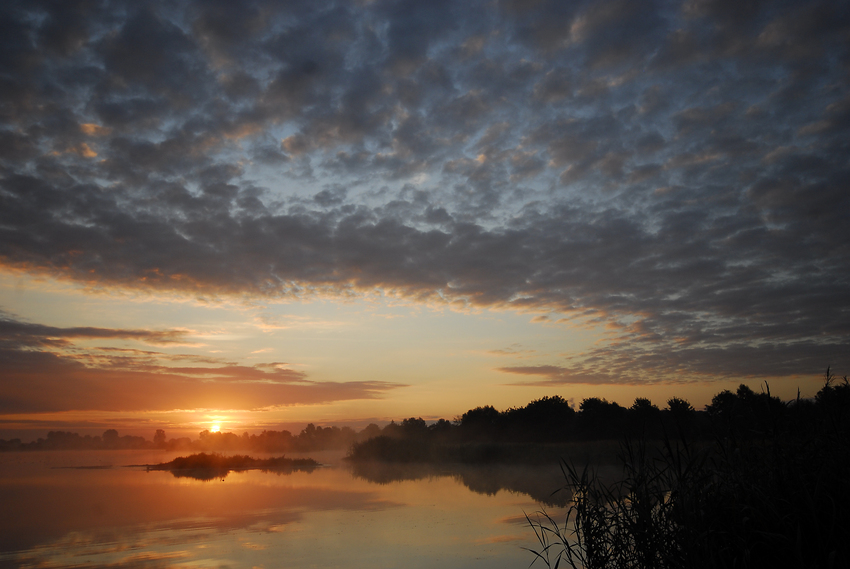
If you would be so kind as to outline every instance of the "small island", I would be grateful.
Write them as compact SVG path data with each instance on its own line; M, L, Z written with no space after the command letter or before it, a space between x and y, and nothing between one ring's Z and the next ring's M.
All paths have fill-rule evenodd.
M178 457L169 462L150 465L131 465L145 467L147 471L169 471L176 477L188 477L203 480L222 479L231 471L261 470L279 473L289 473L295 471L305 471L309 472L322 465L310 458L301 458L293 459L283 456L264 459L259 459L244 455L227 456L216 453L199 453L183 457Z

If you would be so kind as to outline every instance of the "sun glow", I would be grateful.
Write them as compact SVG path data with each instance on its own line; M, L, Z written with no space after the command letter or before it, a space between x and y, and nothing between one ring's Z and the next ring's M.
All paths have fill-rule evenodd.
M220 428L221 428L219 424L213 424L211 427L211 432L215 433L220 432Z

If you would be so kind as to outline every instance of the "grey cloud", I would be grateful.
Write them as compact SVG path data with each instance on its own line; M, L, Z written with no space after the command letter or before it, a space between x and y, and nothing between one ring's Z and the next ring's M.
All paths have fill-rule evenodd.
M545 167L545 162L539 156L534 153L524 152L517 152L512 155L510 159L512 170L511 181L513 182L534 176L543 171Z
M537 377L544 378L536 380L532 379L523 383L523 385L539 385L546 386L572 384L621 384L642 383L633 377L617 377L613 374L596 372L589 372L582 370L572 370L564 367L553 365L540 365L538 366L509 366L497 368L498 371L531 377Z
M591 69L619 65L628 62L640 63L647 53L654 49L657 42L656 35L663 32L665 23L665 15L659 10L660 6L649 3L639 3L626 0L610 0L603 2L592 2L572 21L571 32L574 40L582 44L587 55L587 64Z
M500 0L499 6L504 13L507 20L512 23L511 27L514 35L522 43L547 51L556 50L563 47L564 43L568 39L569 27L581 5L579 2L559 2L555 0L548 0L541 2L517 0Z
M465 7L445 0L433 1L429 0L389 1L379 3L377 15L389 25L386 34L390 68L405 74L419 65L427 55L428 48L441 36L458 24L458 12Z
M758 39L760 45L778 50L783 57L794 60L815 58L822 56L836 36L846 36L846 28L850 12L839 2L811 2L799 4L787 13L775 15L760 32Z
M327 207L328 206L338 205L344 201L347 191L344 187L335 187L323 190L315 195L313 199L318 205Z
M116 85L118 91L126 89L132 92L141 91L168 97L173 104L181 109L190 103L205 79L206 71L198 57L196 47L180 28L143 6L125 22L117 34L107 36L98 48L110 82Z
M543 80L538 83L534 89L534 95L546 103L555 103L572 96L575 86L569 69L563 69L559 68L547 72Z
M753 373L755 368L796 374L819 358L837 366L848 346L848 252L846 232L847 126L848 9L838 2L765 3L742 8L735 3L515 2L451 4L389 2L339 3L54 4L6 3L0 12L0 66L0 263L17 269L98 284L203 293L293 296L387 287L410 297L516 310L545 309L622 325L615 342L581 357L665 374L683 366L701 374ZM595 381L578 360L558 363L572 377Z
M157 345L178 344L186 342L186 332L179 330L137 330L111 329L91 327L80 327L60 328L22 322L12 319L5 318L0 320L0 343L5 346L22 348L27 347L56 346L64 345L76 338L102 338L129 339Z
M226 63L235 63L241 55L250 55L238 52L245 48L245 38L261 36L267 30L269 12L274 11L274 4L264 2L231 2L226 1L212 1L196 2L193 8L192 32L198 39L199 44L212 53L213 58L229 60ZM242 77L251 81L251 76L243 72L236 72L236 77Z
M695 107L685 109L674 115L673 122L677 129L679 136L691 134L702 129L715 129L723 125L723 121L725 121L735 109L737 105L735 101L728 101L721 104L709 108Z

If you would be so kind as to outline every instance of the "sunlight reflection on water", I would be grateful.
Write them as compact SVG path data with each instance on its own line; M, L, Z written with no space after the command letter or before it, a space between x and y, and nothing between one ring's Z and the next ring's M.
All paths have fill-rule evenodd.
M431 472L424 468L411 475L395 472L380 484L339 464L313 471L284 474L256 471L232 472L223 480L200 481L121 465L166 462L175 454L114 451L6 453L0 456L0 500L5 510L0 523L0 565L7 567L371 567L527 567L532 556L521 548L536 545L523 513L541 509L538 501L521 492L498 489L503 480L524 480L523 474L515 467L497 474L495 469ZM558 477L548 472L541 487L558 483ZM527 471L528 481L541 473L540 467ZM57 467L109 466L95 470ZM550 505L549 512L561 517L562 509Z

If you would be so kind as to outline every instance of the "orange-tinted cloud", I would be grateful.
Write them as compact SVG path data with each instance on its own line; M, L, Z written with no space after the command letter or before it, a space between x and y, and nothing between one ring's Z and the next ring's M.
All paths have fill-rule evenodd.
M181 341L185 333L178 331L113 330L93 328L56 328L7 320L0 320L0 364L4 371L0 378L0 413L88 410L132 411L207 408L249 409L356 399L376 398L402 385L380 381L348 382L312 382L302 372L291 369L279 362L246 366L212 358L185 354L177 355L142 350L107 348L84 349L71 345L74 338L121 338L165 344ZM188 362L196 365L173 365Z
M0 317L0 345L21 347L26 346L56 346L65 345L75 339L128 339L156 345L169 345L186 343L187 332L183 330L112 329L92 327L76 327L62 328L22 322L11 319Z
M111 133L112 129L95 124L91 123L84 123L80 125L80 129L84 134L92 136L106 136Z

